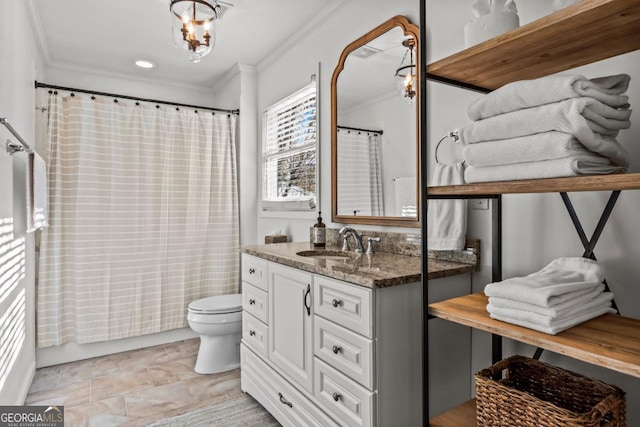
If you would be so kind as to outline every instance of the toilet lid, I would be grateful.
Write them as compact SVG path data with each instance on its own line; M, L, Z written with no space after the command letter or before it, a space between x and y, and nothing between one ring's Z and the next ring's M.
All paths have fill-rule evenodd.
M190 311L200 313L225 313L239 311L242 309L242 303L241 294L229 294L225 295L215 296L201 299L191 302L188 307Z

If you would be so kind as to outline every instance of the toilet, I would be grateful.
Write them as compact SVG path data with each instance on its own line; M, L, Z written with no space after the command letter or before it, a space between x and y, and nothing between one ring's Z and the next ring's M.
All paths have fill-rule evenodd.
M209 297L193 301L188 306L187 320L191 329L200 335L200 346L194 371L200 374L212 374L231 370L240 367L240 352L239 348L242 326L242 306L241 293Z

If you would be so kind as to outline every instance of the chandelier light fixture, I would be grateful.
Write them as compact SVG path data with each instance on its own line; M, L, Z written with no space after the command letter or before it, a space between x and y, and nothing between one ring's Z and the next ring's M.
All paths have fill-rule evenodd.
M414 38L408 38L402 42L402 45L407 48L407 50L402 59L400 66L396 71L395 77L398 77L398 90L401 96L407 99L408 103L413 103L416 95L416 66L414 63L414 49L416 44ZM409 65L404 65L407 58L409 55Z
M184 52L189 60L195 63L200 62L202 58L210 54L215 44L215 25L220 13L220 6L216 0L170 0L170 9L172 16L172 29L174 42L177 48Z

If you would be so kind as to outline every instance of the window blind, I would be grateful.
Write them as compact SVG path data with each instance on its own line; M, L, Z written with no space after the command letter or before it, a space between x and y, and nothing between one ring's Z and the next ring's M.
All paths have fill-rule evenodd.
M317 122L316 83L314 81L302 89L266 109L263 122L263 171L264 175L263 184L263 200L272 201L307 200L315 199L316 190Z

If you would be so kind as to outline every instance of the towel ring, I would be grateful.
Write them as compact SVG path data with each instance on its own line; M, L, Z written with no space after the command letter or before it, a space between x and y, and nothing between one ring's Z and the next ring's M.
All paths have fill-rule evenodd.
M440 164L444 164L439 161L438 156L438 150L441 144L445 139L450 138L452 139L454 143L458 143L460 139L459 134L459 130L456 129L456 130L449 132L446 134L437 142L434 155L436 163Z

